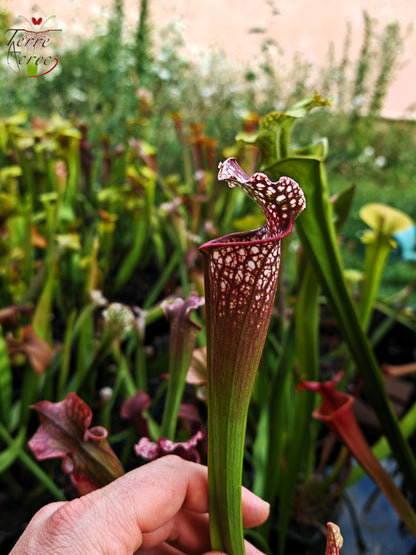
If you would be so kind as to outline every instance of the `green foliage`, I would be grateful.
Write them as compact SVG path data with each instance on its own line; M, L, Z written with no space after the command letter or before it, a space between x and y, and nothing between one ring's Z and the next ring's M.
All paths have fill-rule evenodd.
M137 74L139 77L140 83L143 87L147 85L147 78L151 63L151 59L150 55L151 49L150 37L149 14L149 4L148 0L141 0L140 7L140 11L139 24L137 29L136 46L136 61Z
M282 140L289 142L292 108L285 113L267 115L256 140L263 152L263 158L266 162L265 172L277 179L283 175L289 175L303 185L308 207L296 224L301 242L311 266L306 269L304 259L299 265L303 270L296 306L294 329L292 323L286 324L288 330L295 333L298 356L291 360L302 378L310 380L319 373L316 361L316 347L319 327L316 309L319 291L318 283L327 300L329 309L336 319L346 345L355 364L356 371L363 381L367 396L377 414L385 435L408 483L414 482L416 475L415 460L400 430L399 425L388 399L383 379L368 337L364 334L373 308L380 277L386 260L384 241L373 240L369 257L371 262L366 261L359 305L348 292L346 274L338 246L337 237L352 201L349 193L337 198L332 207L329 200L328 187L324 164L325 153L309 155L307 148L298 153L288 144L282 147ZM284 553L284 539L290 516L290 507L295 495L298 474L302 474L305 480L305 495L309 485L314 484L320 494L324 494L313 475L307 480L309 458L305 447L311 434L310 423L304 411L312 412L312 405L308 406L307 400L291 412L291 418L287 419L289 441L274 432L263 438L263 445L254 460L257 473L266 472L264 477L257 477L257 485L265 489L256 490L273 504L278 498L279 552ZM276 382L278 389L272 388L273 396L265 394L270 403L262 403L261 413L270 430L278 419L282 431L282 420L276 418L276 398L281 402L285 387L294 387L291 374L286 374L283 382L281 374L272 374L268 379ZM396 211L392 211L392 225L386 214L390 211L387 207L379 219L380 236L385 237L384 229L393 229L393 222L403 217ZM279 472L280 482L275 481L275 471L277 460L285 460L285 470ZM289 345L285 342L281 347L290 353ZM267 128L266 148L264 146L264 128ZM265 461L274 463L269 467ZM338 478L336 473L333 478L336 482ZM330 486L327 480L324 487Z

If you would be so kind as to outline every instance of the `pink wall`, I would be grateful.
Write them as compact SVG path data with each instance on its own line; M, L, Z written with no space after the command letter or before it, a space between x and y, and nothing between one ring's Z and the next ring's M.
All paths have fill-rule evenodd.
M254 57L259 51L259 46L265 35L249 33L250 28L261 28L282 47L288 65L296 51L300 51L305 59L324 64L330 41L334 42L337 59L341 57L347 22L351 22L353 47L356 53L361 45L363 24L362 11L366 10L379 21L378 30L396 19L400 22L403 30L410 30L411 26L416 26L416 0L351 0L345 3L338 0L321 0L319 4L308 0L275 0L274 4L278 13L273 15L270 5L273 1L257 0L158 0L148 0L151 6L152 24L160 30L171 20L182 19L185 40L190 49L206 49L213 46L222 48L231 60L241 63ZM55 14L66 34L85 32L88 22L99 19L104 23L106 18L105 9L112 5L112 0L70 1L42 0L40 9L32 11L33 0L0 0L14 14L29 16ZM416 29L408 33L405 45L405 51L401 58L401 67L397 74L385 104L385 115L400 116L409 115L409 107L416 104ZM138 21L139 0L125 0L126 10L133 25Z

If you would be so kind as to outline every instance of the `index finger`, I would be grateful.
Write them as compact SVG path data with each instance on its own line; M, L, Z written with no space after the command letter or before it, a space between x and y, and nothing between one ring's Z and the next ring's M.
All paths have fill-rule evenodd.
M202 513L208 512L208 491L207 468L199 464L186 461L178 457L170 455L156 460L128 473L106 487L91 494L106 490L106 495L109 499L112 511L117 510L115 505L120 505L119 509L139 525L142 532L148 532L156 529L173 518L183 507L191 511ZM269 510L269 505L244 487L242 491L243 515L243 523L246 528L261 525L267 518Z

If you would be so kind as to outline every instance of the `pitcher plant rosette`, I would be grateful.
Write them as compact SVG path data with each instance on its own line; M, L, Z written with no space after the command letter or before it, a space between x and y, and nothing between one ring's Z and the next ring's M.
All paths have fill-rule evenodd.
M305 197L299 185L287 176L274 183L264 173L257 173L250 177L239 165L234 157L219 164L218 180L227 181L230 187L237 187L244 190L263 210L267 223L261 228L247 232L236 232L208 242L199 248L204 258L207 341L208 393L208 457L210 524L212 549L225 552L229 555L241 555L245 554L242 517L241 488L246 422L253 384L262 353L277 289L281 252L281 239L292 231L295 219L305 207Z

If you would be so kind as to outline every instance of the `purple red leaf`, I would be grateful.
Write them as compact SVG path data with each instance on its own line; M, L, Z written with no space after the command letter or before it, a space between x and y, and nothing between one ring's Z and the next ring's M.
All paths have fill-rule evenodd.
M41 401L32 406L38 414L41 423L39 428L29 442L30 447L37 458L41 460L58 457L63 457L62 467L64 471L72 476L75 483L89 481L89 490L94 483L96 488L104 486L124 473L123 467L107 441L108 431L102 427L89 428L92 420L92 412L88 405L74 393L69 393L64 401L54 403L47 401Z
M123 404L121 410L121 416L126 419L130 420L133 424L140 436L149 436L148 419L144 412L150 407L151 399L149 395L143 391L139 390L136 394L126 400Z
M205 435L202 431L198 431L188 442L176 443L166 438L159 438L156 442L152 442L149 438L145 437L141 438L138 444L135 445L135 451L137 455L148 460L153 460L169 454L174 454L186 460L199 463L201 461L200 452L198 451L198 447L202 447L205 440Z

